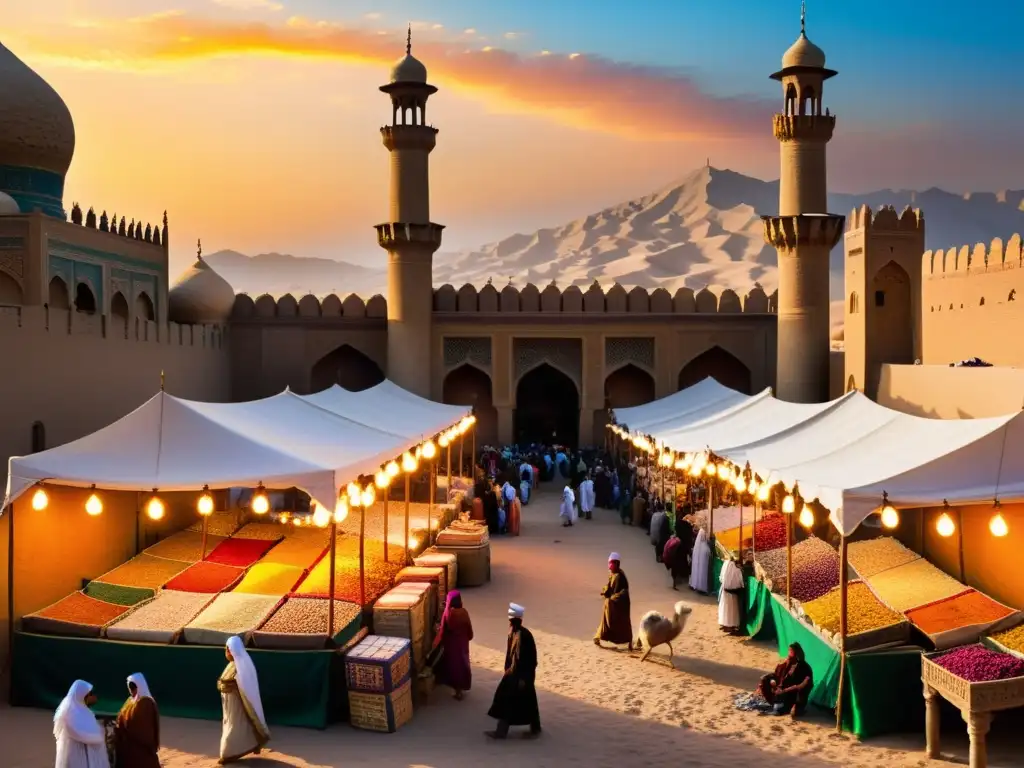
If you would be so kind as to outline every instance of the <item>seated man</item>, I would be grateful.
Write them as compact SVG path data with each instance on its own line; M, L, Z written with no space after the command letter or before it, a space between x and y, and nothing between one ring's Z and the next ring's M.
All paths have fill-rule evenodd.
M759 683L758 691L773 708L776 715L789 714L795 718L805 711L813 685L813 672L806 662L803 650L799 643L795 642L789 646L788 656L776 668L775 672L764 676Z

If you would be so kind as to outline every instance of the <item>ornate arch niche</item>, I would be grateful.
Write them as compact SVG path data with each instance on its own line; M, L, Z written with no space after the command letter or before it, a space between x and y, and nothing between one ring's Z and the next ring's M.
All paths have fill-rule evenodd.
M317 392L327 389L336 384L347 390L355 392L364 390L383 382L385 377L379 366L365 354L348 344L342 344L321 358L313 365L310 378L312 392Z
M444 337L443 357L444 369L446 373L467 364L477 368L489 377L492 372L492 354L490 337Z
M655 368L655 342L653 338L647 337L610 337L605 339L605 375L607 376L619 368L631 364L653 375Z
M750 369L731 353L716 345L693 358L680 370L677 383L679 390L692 386L709 377L714 378L718 383L747 395L752 394L752 375Z
M452 369L447 371L443 382L442 393L442 401L447 404L472 406L477 420L478 441L484 445L497 443L497 411L493 404L493 390L491 376L472 362L465 362Z
M546 364L568 377L575 385L578 392L582 392L582 344L580 339L537 338L514 338L513 343L514 371L513 381L516 385L527 374L534 369Z

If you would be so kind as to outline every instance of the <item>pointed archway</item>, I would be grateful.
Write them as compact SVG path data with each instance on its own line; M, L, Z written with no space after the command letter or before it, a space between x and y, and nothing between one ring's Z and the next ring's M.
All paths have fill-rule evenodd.
M385 377L379 366L366 355L348 344L343 344L314 363L311 374L311 392L319 392L336 384L350 391L357 392L375 386L383 381Z
M616 369L606 377L604 384L604 409L594 412L593 445L602 445L605 440L609 409L632 407L648 403L656 399L654 378L649 372L633 364L626 364Z
M492 383L490 376L479 368L469 364L464 364L448 372L443 382L442 401L447 404L472 406L477 420L477 445L495 445L497 441L497 411L493 404Z
M719 346L714 346L697 356L683 367L678 376L678 389L681 390L694 385L708 377L714 378L718 383L747 395L751 394L752 386L752 378L750 369L733 355Z
M873 350L873 362L877 364L887 363L908 365L914 363L914 319L911 281L907 272L894 261L889 261L872 278L871 306L868 315L868 330Z
M20 306L23 302L23 293L20 284L13 277L0 270L0 305L7 305Z
M563 372L545 362L522 376L517 384L514 417L514 433L516 442L523 445L535 442L549 445L555 442L577 448L579 440L580 397L575 383Z

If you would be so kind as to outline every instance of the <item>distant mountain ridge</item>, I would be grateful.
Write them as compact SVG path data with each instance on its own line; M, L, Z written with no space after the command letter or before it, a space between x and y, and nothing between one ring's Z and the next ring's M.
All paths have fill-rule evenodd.
M705 166L650 194L615 205L558 227L544 228L529 234L519 233L469 251L436 254L434 262L434 285L484 285L489 279L501 287L510 279L519 287L527 283L589 286L596 279L607 287L616 281L624 286L663 287L671 292L684 286L697 290L706 286L717 292L729 287L744 295L757 281L769 292L777 287L775 250L763 243L761 215L777 213L779 184ZM829 211L845 215L860 205L922 208L926 219L926 247L944 249L1024 232L1024 190L955 194L934 187L925 191L881 190L864 194L830 194ZM256 295L351 293L367 296L386 291L386 271L325 259L266 253L252 258L233 251L220 251L207 259L238 291ZM832 298L842 297L842 242L832 253Z

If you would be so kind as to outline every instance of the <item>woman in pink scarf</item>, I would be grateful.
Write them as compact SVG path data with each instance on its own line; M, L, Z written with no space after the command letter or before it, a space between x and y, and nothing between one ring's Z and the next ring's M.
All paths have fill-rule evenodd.
M470 689L472 676L469 651L469 645L473 637L473 629L468 611L462 606L461 592L453 590L448 593L439 631L434 646L441 646L441 656L435 667L436 682L454 689L454 699L461 700L465 691Z

